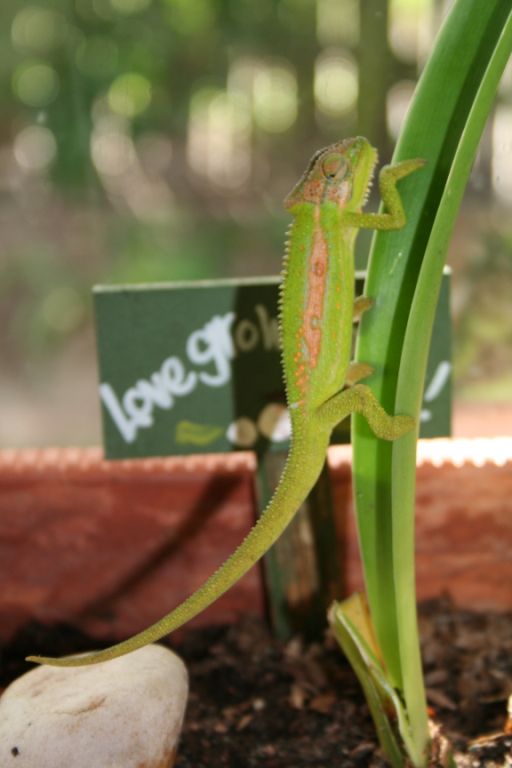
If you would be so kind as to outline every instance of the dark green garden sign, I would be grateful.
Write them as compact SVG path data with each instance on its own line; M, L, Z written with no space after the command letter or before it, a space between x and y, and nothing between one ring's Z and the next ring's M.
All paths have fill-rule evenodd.
M97 287L95 293L100 383L105 452L107 458L114 459L239 450L286 450L289 433L280 363L277 317L278 278L266 278L173 284ZM446 274L430 354L420 435L427 437L446 435L450 432L450 337L448 278ZM345 442L348 437L347 424L335 432L334 441ZM362 276L358 277L358 288L362 291Z

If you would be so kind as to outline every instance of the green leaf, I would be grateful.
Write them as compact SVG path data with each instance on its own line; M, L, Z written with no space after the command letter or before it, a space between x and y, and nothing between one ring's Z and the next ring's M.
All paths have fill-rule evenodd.
M423 156L428 166L403 182L400 188L409 224L399 232L379 234L374 239L365 293L375 299L375 306L362 320L356 358L375 367L376 374L369 383L382 404L390 413L407 413L419 418L427 355L447 244L473 158L503 70L512 49L512 0L457 0L447 18L418 87L393 161ZM409 754L415 766L425 766L424 747L428 740L426 708L417 631L414 564L415 436L410 434L392 444L375 440L360 417L355 418L353 427L355 496L366 586L372 617L391 684L403 692L415 747Z
M390 721L390 711L394 711L398 720L405 722L406 718L403 708L394 690L389 684L383 671L377 659L351 618L351 612L347 608L345 603L333 603L329 612L329 621L339 644L350 663L363 689L373 719L380 744L393 768L405 768L404 755Z

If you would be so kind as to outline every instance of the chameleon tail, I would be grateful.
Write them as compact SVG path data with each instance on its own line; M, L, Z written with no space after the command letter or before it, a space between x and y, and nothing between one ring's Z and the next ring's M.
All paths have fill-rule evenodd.
M273 497L257 522L237 549L204 584L174 610L146 629L124 641L100 651L83 655L58 658L38 656L29 656L27 660L35 663L66 667L90 665L116 658L156 641L183 625L210 605L244 575L271 546L289 523L315 483L324 465L330 432L318 428L315 435L302 433L292 446L281 479Z

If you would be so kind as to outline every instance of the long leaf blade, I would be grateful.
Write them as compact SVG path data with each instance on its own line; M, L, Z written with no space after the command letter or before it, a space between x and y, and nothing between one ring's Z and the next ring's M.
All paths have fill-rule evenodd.
M425 252L437 255L434 273L428 275L414 322L421 324L421 310L428 304L431 313L435 306L447 239L458 203L455 198L432 241L431 234L440 204L462 189L467 171L452 164L461 145L466 164L475 147L467 143L468 125L477 125L475 115L487 114L509 43L506 32L511 14L511 0L457 0L444 26L430 61L420 81L394 161L421 156L428 160L427 169L404 181L401 190L410 222L404 230L375 237L365 292L375 300L374 309L363 319L356 359L373 364L377 372L370 384L387 411L419 414L424 372L417 359L401 368L401 356L416 344L426 356L431 328L427 318L423 340L407 327ZM422 765L422 747L428 736L415 613L414 564L414 506L415 436L407 436L393 445L374 440L362 420L356 417L353 431L355 496L365 578L374 623L392 683L407 693L408 712L418 745L414 765ZM401 396L397 401L397 382L401 370ZM472 135L480 129L471 128Z

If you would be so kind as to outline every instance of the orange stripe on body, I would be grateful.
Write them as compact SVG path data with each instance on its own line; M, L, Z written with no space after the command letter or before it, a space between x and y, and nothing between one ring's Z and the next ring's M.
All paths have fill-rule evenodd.
M326 239L320 225L320 209L317 208L315 214L315 227L310 265L308 270L307 303L304 315L303 328L303 336L309 352L309 364L312 369L316 367L321 346L322 338L322 322L324 306L324 300L328 275L328 247Z
M296 363L295 372L295 383L302 397L306 396L309 382L310 372L317 364L322 342L322 325L326 287L328 276L328 245L320 224L320 209L316 208L313 239L311 255L308 266L307 277L307 296L303 319L296 336L296 352L294 359Z

